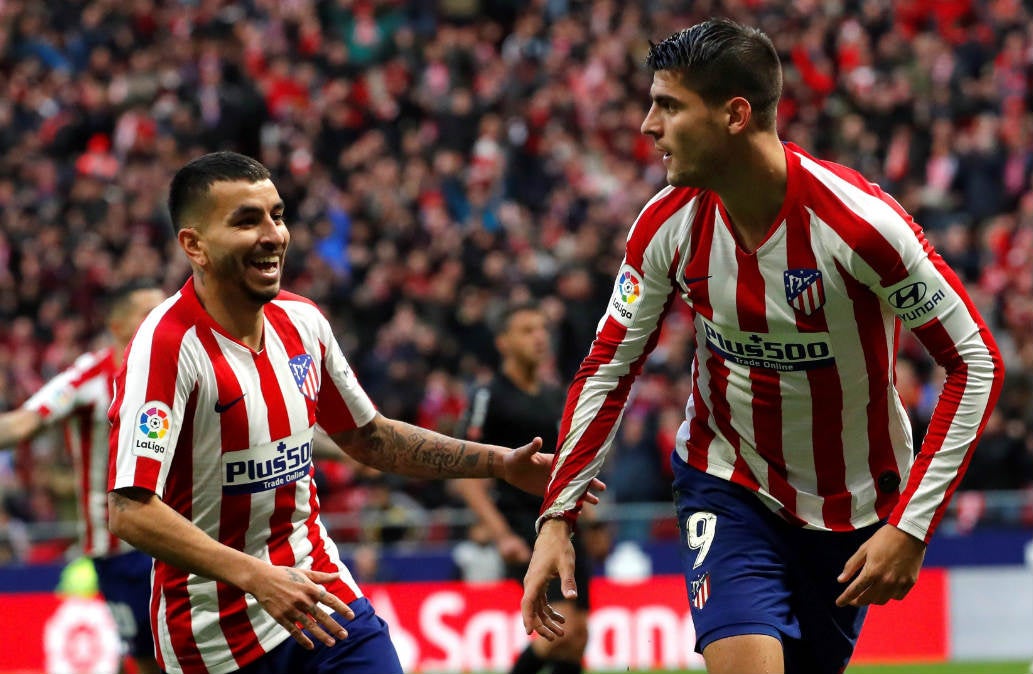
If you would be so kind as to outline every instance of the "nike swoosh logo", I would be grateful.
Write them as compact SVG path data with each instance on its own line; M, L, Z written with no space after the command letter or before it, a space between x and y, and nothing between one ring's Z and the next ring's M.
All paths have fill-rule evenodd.
M238 402L244 398L244 393L238 397L232 400L225 404L221 404L218 400L214 405L216 414L222 414L233 406Z
M707 275L705 276L695 277L691 278L685 277L684 281L686 285L690 285L698 282L703 281L712 277L712 275Z

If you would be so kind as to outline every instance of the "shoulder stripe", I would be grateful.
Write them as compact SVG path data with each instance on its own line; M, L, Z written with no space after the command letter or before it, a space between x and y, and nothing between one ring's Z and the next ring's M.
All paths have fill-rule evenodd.
M699 194L699 190L694 188L673 188L662 192L643 209L630 230L625 261L637 270L642 270L643 259L651 241L659 229L675 214Z
M896 203L875 186L867 183L863 187L840 176L846 169L835 172L827 165L823 165L810 158L801 156L801 166L815 178L809 200L817 217L835 229L840 237L871 267L877 271L884 285L891 285L910 275L908 260L921 251L928 255L929 246L912 219L901 211Z

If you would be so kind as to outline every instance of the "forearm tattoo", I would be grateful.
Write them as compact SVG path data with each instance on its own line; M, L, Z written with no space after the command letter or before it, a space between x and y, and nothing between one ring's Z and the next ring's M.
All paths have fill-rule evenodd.
M479 454L470 450L466 442L458 440L416 427L410 427L412 431L404 435L393 425L384 425L373 430L363 439L365 463L382 470L417 477L449 478L478 476L482 474L478 469L480 458ZM493 476L494 450L486 456L487 469Z

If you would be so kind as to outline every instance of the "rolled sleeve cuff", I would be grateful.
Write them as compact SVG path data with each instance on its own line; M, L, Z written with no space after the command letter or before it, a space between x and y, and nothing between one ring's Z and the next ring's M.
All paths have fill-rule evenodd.
M571 531L575 529L580 510L580 507L567 510L551 509L547 510L536 520L535 527L536 533L540 531L541 527L545 521L552 519L560 519L566 521L570 527Z

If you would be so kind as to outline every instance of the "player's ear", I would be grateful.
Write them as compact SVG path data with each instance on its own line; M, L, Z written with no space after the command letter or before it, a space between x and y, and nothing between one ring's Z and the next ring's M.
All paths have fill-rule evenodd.
M737 134L743 132L747 128L752 117L752 108L749 102L745 97L737 96L728 100L725 106L727 117L728 130L732 134Z
M187 227L180 229L177 233L177 238L180 245L186 254L191 263L203 267L207 262L207 254L200 234L197 229Z

